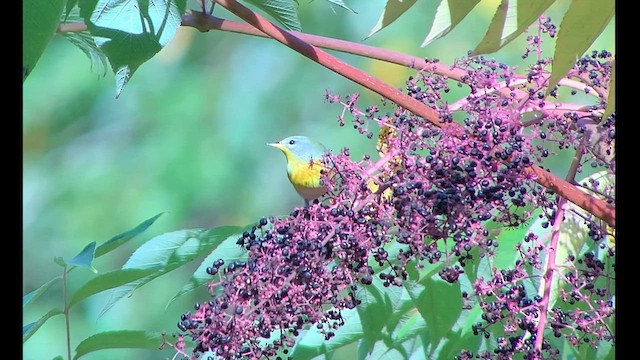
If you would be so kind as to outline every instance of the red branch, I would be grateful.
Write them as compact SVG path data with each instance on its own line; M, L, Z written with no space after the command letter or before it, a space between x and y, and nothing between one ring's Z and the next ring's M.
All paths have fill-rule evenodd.
M330 55L317 47L321 47L359 55L443 75L460 82L465 74L463 69L455 69L442 64L432 63L418 66L424 63L424 59L384 49L331 38L280 29L259 15L233 0L215 0L221 5L247 22L250 25L217 18L195 11L182 17L182 26L191 26L201 31L215 29L272 38L331 70L381 95L417 115L427 119L439 127L450 127L461 134L463 130L452 125L441 123L437 112L431 108L374 77ZM580 190L570 183L532 164L526 171L535 178L538 183L552 190L568 200L606 222L610 227L615 227L615 207ZM58 32L87 30L84 24L72 24L60 24ZM511 91L504 88L499 91ZM563 79L566 83L572 80Z
M418 116L425 118L440 127L449 126L440 122L438 112L415 99L399 91L394 87L369 74L362 71L355 67L344 62L322 50L306 42L293 34L274 25L264 18L234 0L215 0L215 1L259 30L310 59L370 90L375 92L408 110Z
M430 121L435 125L442 128L447 127L459 134L463 134L463 129L454 123L441 123L438 114L435 110L398 90L394 87L336 58L322 50L306 42L293 34L274 25L264 18L234 0L214 0L219 4L268 36L298 52L306 57L388 99L411 112ZM615 207L602 200L583 192L570 183L534 165L533 165L526 169L527 173L535 176L535 181L547 188L554 191L571 202L603 220L611 226L615 228Z

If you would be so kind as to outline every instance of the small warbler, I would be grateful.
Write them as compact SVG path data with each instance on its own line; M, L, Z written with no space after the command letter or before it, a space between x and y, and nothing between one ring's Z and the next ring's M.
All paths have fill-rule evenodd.
M307 207L309 202L323 195L327 192L327 188L321 184L321 170L325 169L321 162L322 158L328 151L322 144L305 136L292 136L275 143L268 143L267 145L280 149L285 155L287 162L287 171L288 177L297 192L304 200Z

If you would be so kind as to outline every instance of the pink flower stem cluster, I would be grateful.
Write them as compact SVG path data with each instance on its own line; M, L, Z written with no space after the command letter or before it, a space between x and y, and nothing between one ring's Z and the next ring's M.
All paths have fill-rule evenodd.
M277 41L325 67L377 93L413 114L429 121L438 127L448 127L453 136L465 136L464 129L455 124L440 118L440 114L427 103L399 91L394 87L338 59L306 42L292 33L280 29L259 15L234 0L216 0L216 2L248 23ZM527 166L524 171L530 174L536 181L558 193L573 203L584 208L596 216L603 219L611 226L615 226L615 208L599 199L586 194L560 178L546 172L533 163ZM540 96L544 97L544 91L539 91L543 83L540 79L548 77L548 72L535 71L535 67L542 67L544 62L533 66L527 77L530 83L537 82L539 86L528 88L528 97L522 97L518 95L521 90L510 87L501 90L501 94L508 93L510 98L516 98L521 102L530 102ZM476 78L465 72L459 80L472 88L472 92L478 91L482 86L467 83L467 80ZM550 28L552 24L543 22L542 27ZM430 66L416 68L429 71ZM433 68L441 68L436 65L432 65ZM492 83L491 87L495 87L496 83ZM553 30L547 33L554 34Z
M445 264L438 275L445 281L456 282L467 262L476 260L472 254L478 249L480 256L491 256L498 244L485 227L487 220L511 227L524 226L530 217L529 208L543 208L545 217L555 225L561 221L557 196L538 185L525 170L532 162L549 156L549 144L578 148L584 138L571 124L574 114L549 115L524 131L518 98L487 92L480 97L476 91L461 108L465 116L461 121L467 135L453 136L449 127L442 128L401 108L382 115L375 105L360 111L355 94L344 99L327 92L326 100L342 104L344 110L337 122L344 126L346 113L351 115L353 125L360 133L370 135L368 124L374 122L386 129L378 144L381 158L375 162L368 156L353 162L347 148L325 159L327 168L323 180L331 192L325 200L296 210L289 217L264 219L237 242L248 250L248 259L227 264L216 260L209 270L216 280L210 284L211 300L198 306L195 314L184 314L178 327L196 341L195 354L210 351L225 359L271 357L291 346L300 330L315 325L329 340L343 321L340 311L358 306L355 290L378 276L386 286L399 286L407 279L407 267L412 260L420 267L424 262ZM558 353L544 336L548 332L562 335L564 329L597 332L596 336L583 337L594 342L611 339L612 335L602 328L603 319L613 314L612 306L604 299L611 294L601 288L589 295L599 297L586 309L575 312L549 308L549 289L544 290L545 299L528 294L522 283L530 278L544 276L549 283L557 277L556 273L536 274L543 266L541 254L555 259L556 240L547 245L530 234L522 242L536 245L518 247L523 259L510 270L494 270L491 280L478 279L473 289L480 301L484 322L474 325L474 332L487 335L487 327L500 323L511 337L499 340L496 352L505 356L522 353L531 359ZM441 96L449 87L445 77L422 72L406 81L406 94L435 108L443 122L454 123L454 118ZM511 73L504 65L484 58L468 58L459 62L469 73L468 83L484 87L510 77ZM581 289L605 275L601 272L584 279L585 272L565 276L573 288ZM604 231L594 223L593 241L602 241ZM387 251L391 242L403 245L401 251L391 254ZM601 269L601 262L584 260L588 268ZM372 262L388 269L375 274ZM557 139L539 147L534 141ZM573 301L584 301L584 295L576 295ZM570 320L577 325L559 325Z
M615 138L615 114L600 123L597 147L593 143L593 131L583 122L586 113L552 106L558 90L553 88L549 99L545 94L550 60L539 57L529 69L524 82L511 68L492 59L473 57L460 59L452 68L466 74L459 80L471 89L469 95L451 107L444 98L450 90L448 77L425 70L438 61L426 59L424 69L408 79L403 93L386 93L388 86L371 77L359 77L360 83L369 83L399 106L384 114L376 105L359 110L357 94L343 99L327 92L326 100L344 106L337 123L343 126L348 113L356 130L372 139L369 123L382 126L377 147L381 158L375 162L369 155L358 161L351 160L348 148L326 157L323 181L330 191L323 201L293 211L287 218L265 218L237 241L248 253L247 259L226 264L219 259L207 270L214 278L208 287L212 298L181 317L178 328L197 343L192 358L209 350L222 359L273 357L287 352L301 330L314 326L329 340L343 323L342 310L357 307L356 288L370 284L375 275L387 286L401 286L407 279L407 266L442 263L439 277L448 282L457 282L466 264L492 254L499 245L485 226L489 222L504 227L526 226L533 209L543 209L541 217L553 225L551 242L529 233L516 248L523 258L510 269L493 269L491 278L475 280L473 296L460 294L469 301L478 301L483 312L482 321L473 326L474 333L488 337L488 328L499 324L507 337L497 338L497 348L474 356L508 358L520 354L529 359L555 357L558 353L548 335L565 336L569 341L593 344L614 339L604 320L614 315L611 289L601 284L614 273L607 266L616 253L609 248L604 262L595 253L577 254L562 264L556 257L560 224L565 216L561 199L586 199L572 183L557 178L537 166L556 151L573 149L591 161L591 166L610 172L616 171L610 152ZM246 19L253 14L261 30L327 66L357 74L350 68L285 32L274 33L273 26L253 13L247 14L234 0L217 1ZM585 83L585 89L600 89L610 75L611 54L605 51L580 59L571 74ZM590 238L606 251L606 230L601 222L586 218ZM563 306L551 307L551 283L560 277L568 287L561 287ZM603 219L612 203L599 199L587 206ZM532 295L525 283L543 277L543 295ZM523 122L523 113L540 112L533 121ZM592 110L604 109L604 98L600 95ZM462 350L459 359L474 357L468 350ZM544 21L545 33L552 33L552 23ZM389 252L392 243L401 246L399 252ZM530 38L531 46L539 46L540 39ZM581 171L582 162L570 172ZM573 271L556 271L561 266ZM376 264L385 270L373 271Z

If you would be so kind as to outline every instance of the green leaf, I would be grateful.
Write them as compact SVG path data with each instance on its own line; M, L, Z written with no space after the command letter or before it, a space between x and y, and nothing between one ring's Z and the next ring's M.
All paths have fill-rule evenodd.
M98 271L91 265L94 259L94 257L96 246L96 242L94 241L87 245L80 253L70 260L68 264L77 266L82 267L86 267L90 269L95 273Z
M448 334L460 316L462 309L462 304L460 287L459 283L450 284L443 281L434 279L433 276L427 276L419 282L423 287L416 287L408 289L417 309L425 320L429 329L429 335L432 345L437 345L442 339L446 339Z
M435 17L430 30L427 36L421 46L423 47L435 40L445 35L461 22L463 18L467 16L470 11L481 1L479 0L442 0L436 11Z
M425 320L420 313L414 312L407 317L403 317L402 321L400 322L398 327L395 328L393 335L395 342L403 342L420 334L425 332L428 328Z
M124 265L122 269L156 269L152 274L138 280L133 281L114 290L108 302L100 313L100 317L124 297L131 296L136 289L148 283L152 280L190 262L196 258L208 254L231 235L239 232L243 228L235 226L224 226L207 230L195 229L174 231L160 235L146 242L135 251Z
M361 339L363 335L362 323L359 320L358 312L354 309L341 310L342 317L345 322L343 326L334 331L335 335L330 341L326 341L324 337L314 325L307 331L301 333L297 340L296 344L292 350L290 358L295 359L310 359L316 356L329 353L345 345L353 343Z
M515 248L515 246L523 241L526 235L530 232L530 228L527 226L522 226L515 228L503 228L495 240L500 246L494 249L495 255L490 264L498 269L505 269L512 268L516 260L521 258ZM538 215L543 211L538 208L531 212L532 213L527 216L532 219L538 219Z
M57 276L33 291L24 296L23 297L23 308L27 305L35 300L44 293L45 293L47 289L52 286L55 282L59 281L63 278L61 276Z
M301 29L301 25L298 17L298 13L296 3L294 0L244 0L247 2L259 8L284 26L287 30L300 31Z
M403 287L384 287L381 280L374 276L372 284L359 288L356 297L363 302L354 309L342 312L345 324L336 330L336 335L328 342L324 341L324 337L313 325L308 331L301 334L293 351L292 358L299 359L310 359L316 356L323 355L328 358L331 353L341 347L358 342L359 359L370 358L375 358L372 352L379 354L381 359L390 358L391 354L400 355L407 359L408 350L398 344L402 342L411 341L416 336L425 332L426 322L416 310L415 300L404 287L416 286L414 281L406 281ZM427 264L428 268L422 271L432 275L437 272L441 264L435 265ZM418 284L420 290L425 287ZM354 310L357 316L353 316Z
M54 358L51 360L64 360L63 356L59 355Z
M137 226L135 228L115 236L96 248L95 255L96 258L105 254L115 249L143 232L153 224L163 213L160 213L146 220Z
M163 342L163 338L162 333L133 330L121 330L117 331L107 331L90 336L78 344L75 355L73 359L78 359L82 356L94 351L106 349L122 349L127 348L150 349L158 349Z
M365 38L365 40L384 28L388 26L396 20L410 8L415 4L417 0L388 0L382 13L379 18L377 23Z
M183 295L196 289L211 281L213 277L206 272L207 267L211 267L213 262L218 259L222 259L226 264L239 259L245 259L247 256L247 251L236 243L236 242L241 233L235 233L226 239L209 254L195 271L191 277L188 283L184 285L182 289L167 303L166 308L174 301Z
M516 5L513 1L506 0L502 0L495 10L494 15L487 30L484 37L472 52L472 55L485 54L498 50L501 45L502 34L506 27L508 13L511 13L510 21L513 16L514 18L513 12Z
M479 352L483 337L474 335L472 330L472 326L481 320L482 312L477 300L471 301L475 302L471 310L462 310L458 319L446 336L447 341L439 348L436 354L438 358L449 359L454 358L462 348L475 352ZM459 281L461 287L471 288L471 283L466 272L460 276ZM450 301L447 298L445 302ZM454 296L460 297L459 294ZM468 293L472 293L470 290Z
M84 54L90 59L92 71L95 64L100 67L99 72L101 76L105 76L108 69L108 60L105 54L99 50L93 39L88 31L74 32L76 31L70 31L68 32L61 32L60 35L62 36L84 52ZM62 21L65 23L83 23L84 19L79 15L79 8L77 5L77 0L68 0L66 13Z
M162 49L174 36L181 23L181 15L185 12L186 0L160 0L156 1L142 0L79 0L80 14L83 18L96 44L107 56L116 77L116 99L138 68Z
M412 320L412 324L406 325L406 314L414 308L413 301L408 295L405 289L397 287L383 287L381 279L373 278L374 283L359 289L356 296L363 302L354 309L341 311L345 324L337 329L331 341L327 342L314 325L299 336L291 357L295 359L309 359L321 355L327 356L339 348L358 342L358 353L366 355L380 343L377 339L391 340L386 333L400 324L405 325L404 331L399 334L408 338L410 334L419 332L420 323L424 324L423 320Z
M555 88L561 78L565 76L568 72L575 64L577 59L584 54L594 41L602 32L612 18L614 13L615 1L611 0L582 0L580 1L572 1L560 25L555 46L553 65L548 87L546 91L547 95Z
M383 329L387 321L393 313L391 306L392 303L390 295L397 300L404 288L395 288L395 293L385 294L384 288L381 280L376 277L373 283L369 286L364 287L359 293L358 297L362 302L356 308L363 331L363 339L359 342L360 351L370 352L374 347L377 341L382 339Z
M63 257L57 256L55 257L54 258L54 262L63 268L67 266L67 264Z
M511 32L503 42L503 46L510 41L519 35L538 20L539 18L556 0L538 0L536 1L521 1L517 2L517 22L515 31Z
M607 99L607 106L603 115L602 119L605 120L615 111L615 57L612 61L611 66L610 80L607 87L609 91Z
M384 324L385 328L391 332L403 323L408 315L415 312L415 305L405 286L401 287L392 286L384 287L381 279L375 277L372 286L376 286L384 295L385 308L386 314L383 315L386 317ZM411 286L410 284L416 281L406 280L405 285ZM379 314L377 315L380 316L384 314Z
M485 36L471 54L475 55L491 53L496 51L503 47L518 36L536 21L539 17L556 0L530 1L502 0L496 11Z
M66 22L69 18L74 10L75 9L77 9L78 0L67 0L65 8L65 15L63 21L65 21Z
M343 8L354 13L355 13L355 11L349 7L348 7L344 1L340 0L325 0L327 1L338 6Z
M150 269L122 269L102 274L90 280L75 292L69 304L70 308L86 298L103 291L127 284L131 282L145 277L157 271L158 270L152 268Z
M483 337L474 335L471 331L465 333L460 330L455 332L447 335L447 340L442 348L440 348L437 354L438 358L445 359L455 359L461 349L467 349L474 353L481 351ZM479 315L476 319L475 324L482 319ZM469 324L467 329L471 329L472 324Z
M34 68L39 58L48 44L55 34L65 4L65 0L25 0L22 4L22 30L23 40L22 44L23 60L23 82Z
M47 320L53 317L58 315L63 314L63 310L59 309L53 309L36 321L23 326L23 343L27 341Z
M106 55L99 50L89 32L85 31L81 32L71 32L61 33L62 36L81 50L89 59L91 63L91 69L93 70L94 64L98 64L100 76L105 76L108 68L108 61Z
M387 344L381 342L377 342L371 351L365 354L363 353L359 353L359 358L369 360L404 360L409 358L409 357L405 349L400 346L401 344L393 347L387 346Z
M596 352L595 358L596 360L615 359L615 352L613 348L613 344L609 341L601 341L598 345Z

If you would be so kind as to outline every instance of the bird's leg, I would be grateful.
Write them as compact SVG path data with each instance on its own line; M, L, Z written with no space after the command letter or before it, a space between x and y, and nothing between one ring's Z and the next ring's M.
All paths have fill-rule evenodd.
M209 1L210 0L198 0L201 6L202 12L204 14L212 15L215 5L216 4L215 1L211 1L211 6L207 11L206 6Z

